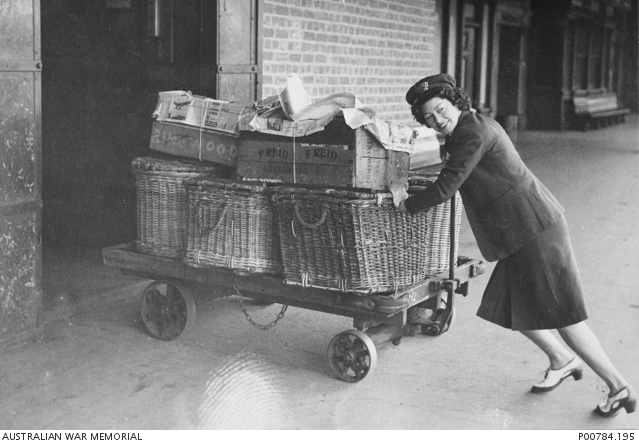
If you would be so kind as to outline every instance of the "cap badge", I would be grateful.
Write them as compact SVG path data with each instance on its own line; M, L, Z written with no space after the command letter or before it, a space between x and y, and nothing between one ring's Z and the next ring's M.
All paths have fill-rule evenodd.
M428 90L429 88L429 83L426 81L417 86L415 90L416 95L417 94L420 94Z

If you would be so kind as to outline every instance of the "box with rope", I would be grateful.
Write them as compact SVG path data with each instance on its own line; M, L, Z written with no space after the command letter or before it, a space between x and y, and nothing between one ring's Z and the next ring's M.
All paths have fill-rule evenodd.
M237 165L237 175L246 178L279 180L284 183L296 184L319 185L330 187L351 187L383 190L393 183L406 184L410 163L409 152L386 149L370 132L362 127L353 129L347 126L343 118L335 117L323 131L300 137L290 137L251 132L243 133L240 141Z

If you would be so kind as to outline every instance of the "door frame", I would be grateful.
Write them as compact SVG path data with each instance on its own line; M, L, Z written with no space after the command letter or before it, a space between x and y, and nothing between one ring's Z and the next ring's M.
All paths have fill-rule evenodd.
M31 57L26 56L20 59L6 58L0 52L0 76L4 73L33 73L33 125L30 136L31 140L24 141L27 145L31 145L33 156L34 183L28 197L5 203L0 203L0 219L6 221L23 216L33 215L33 234L26 240L31 244L23 246L33 254L28 263L33 265L33 281L25 284L28 301L21 301L23 307L25 320L15 331L10 329L0 334L0 350L30 341L41 336L42 332L41 322L42 314L42 251L41 247L42 217L42 118L41 98L42 90L41 85L42 73L41 50L40 17L40 0L31 0L32 13L33 51ZM18 176L21 171L12 171ZM30 0L21 0L26 4ZM7 297L12 298L9 293Z
M492 55L491 79L490 92L490 103L493 104L493 113L496 115L501 113L497 106L498 102L500 53L501 25L515 26L521 29L519 45L519 56L517 98L518 129L525 129L527 126L527 96L526 96L528 80L527 73L527 51L528 30L530 26L530 11L522 8L513 7L505 4L497 4L493 26Z

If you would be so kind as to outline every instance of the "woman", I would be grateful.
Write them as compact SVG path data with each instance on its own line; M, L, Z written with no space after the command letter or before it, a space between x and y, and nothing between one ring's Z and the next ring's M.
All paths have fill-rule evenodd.
M469 221L482 255L489 261L498 261L488 283L477 315L500 326L521 332L546 353L550 362L543 381L532 386L532 392L539 393L553 390L566 378L582 379L583 359L609 386L609 395L594 409L600 416L612 416L622 407L629 413L636 409L636 394L612 363L585 322L587 316L578 269L573 254L563 208L548 190L524 164L504 130L495 120L474 112L464 91L456 87L455 79L446 73L420 79L407 93L406 98L417 121L445 135L448 159L434 184L409 198L405 188L395 187L391 188L396 208L413 214L444 202L459 189ZM554 328L578 357L561 344L551 332Z

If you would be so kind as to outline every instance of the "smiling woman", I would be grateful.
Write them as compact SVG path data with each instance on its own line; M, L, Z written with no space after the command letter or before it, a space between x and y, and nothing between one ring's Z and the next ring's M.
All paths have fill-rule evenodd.
M492 118L476 113L470 106L470 98L456 85L455 78L445 73L420 79L405 95L416 120L446 136L445 150L448 158L436 181L424 190L409 197L405 189L392 186L394 204L399 210L414 214L445 202L459 190L472 229L482 255L489 261L498 261L486 288L477 315L482 318L505 328L520 332L546 353L550 362L543 381L533 385L531 392L541 393L553 390L566 378L582 379L584 360L609 386L609 395L594 409L600 416L611 416L624 407L628 414L636 409L636 394L612 363L586 323L587 315L579 271L573 252L563 208L551 193L525 165L504 129ZM572 351L560 343L550 330L556 330Z
M452 104L449 100L439 97L435 97L430 100L422 104L419 109L424 117L426 125L445 135L450 135L456 126L462 111Z
M439 132L445 136L451 135L457 124L462 111L474 111L471 106L471 99L464 90L455 87L455 80L446 73L422 79L406 95L407 101L411 104L411 111L415 119L420 123ZM422 89L422 93L416 96L415 90Z

